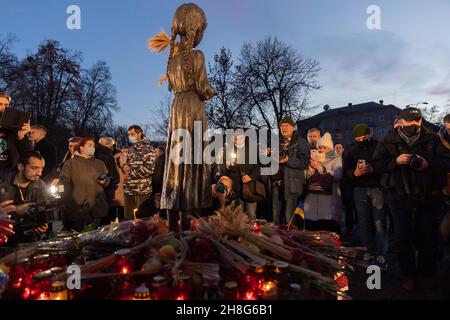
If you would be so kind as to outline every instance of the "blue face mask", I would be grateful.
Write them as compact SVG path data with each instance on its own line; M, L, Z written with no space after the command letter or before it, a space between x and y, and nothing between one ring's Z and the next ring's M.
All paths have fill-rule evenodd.
M132 144L137 144L138 143L138 139L134 137L129 136L129 142Z

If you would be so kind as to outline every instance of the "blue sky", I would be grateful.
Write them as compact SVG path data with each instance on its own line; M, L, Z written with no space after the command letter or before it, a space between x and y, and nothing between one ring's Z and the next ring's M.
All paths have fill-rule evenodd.
M421 101L442 106L450 99L450 18L450 0L411 1L395 0L271 0L199 0L195 2L203 8L207 16L209 24L205 37L198 49L203 50L208 61L223 46L230 48L236 58L243 42L255 42L269 35L276 36L297 49L304 55L318 60L322 68L319 79L323 88L311 95L311 105L338 107L353 103L382 100L401 106ZM13 49L19 57L24 57L28 51L34 51L40 42L47 39L57 39L64 47L83 52L85 67L99 60L105 60L111 69L121 111L114 116L116 123L128 125L133 123L144 124L152 121L151 109L158 105L167 88L157 86L157 80L165 73L166 55L152 54L147 48L147 39L163 29L170 30L173 15L177 7L186 1L170 0L136 0L118 1L96 0L71 1L61 0L0 0L0 34L14 32L19 40ZM70 5L78 5L81 9L82 29L69 31L66 27L66 8ZM374 4L381 8L381 30L370 30L366 27L367 7Z

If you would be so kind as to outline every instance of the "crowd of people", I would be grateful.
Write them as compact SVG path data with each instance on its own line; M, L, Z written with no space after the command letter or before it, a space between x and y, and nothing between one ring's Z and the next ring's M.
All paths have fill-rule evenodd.
M414 289L418 279L432 280L435 270L438 223L442 222L442 233L448 235L448 198L450 194L450 114L445 117L442 129L438 134L429 131L424 125L420 109L406 108L400 115L392 129L382 141L374 140L367 125L359 124L353 128L354 144L349 146L333 142L332 134L313 128L303 138L296 129L296 123L288 116L280 122L280 143L277 149L266 146L260 152L269 157L275 155L279 165L278 171L269 177L261 174L262 164L249 161L249 143L243 130L238 130L233 137L234 156L229 162L224 150L211 169L211 194L215 204L210 210L194 213L198 215L207 215L234 202L241 203L250 219L265 219L278 224L287 224L308 230L351 234L355 229L363 246L367 247L366 262L387 269L386 256L389 244L388 237L391 232L396 241L399 263L405 279L404 288L408 290ZM160 208L165 164L165 149L152 144L138 125L131 126L128 130L129 146L117 146L113 138L102 137L97 141L89 137L72 137L68 143L68 150L63 160L58 163L56 150L47 139L47 128L37 124L31 126L29 122L16 130L0 127L0 220L11 216L16 223L8 243L12 245L39 240L52 232L52 226L45 215L36 214L40 206L57 201L64 209L62 218L64 229L82 231L89 227L97 227L115 221L147 217L157 214L165 215ZM7 94L0 94L0 115L9 106L11 99ZM186 216L182 222L185 230L190 226Z

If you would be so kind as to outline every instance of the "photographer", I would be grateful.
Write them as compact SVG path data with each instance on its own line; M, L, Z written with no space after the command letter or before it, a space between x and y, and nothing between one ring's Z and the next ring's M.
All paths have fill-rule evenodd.
M107 216L108 210L108 206L104 188L108 186L110 179L104 162L94 158L95 152L95 144L93 138L82 138L76 149L75 156L65 163L61 172L60 178L53 181L53 185L63 184L65 188L65 193L67 197L67 209L64 216L63 222L66 230L71 230L82 231L86 226L91 225L95 227L99 227L101 223L101 219Z
M22 155L33 150L33 146L27 135L31 131L30 122L28 122L23 124L21 128L17 130L8 129L0 126L0 170L7 169L16 168L20 157ZM0 92L0 119L2 116L4 111L8 108L11 101L11 97L4 93Z
M281 137L279 155L279 161L280 167L278 173L271 177L272 185L272 207L274 224L282 224L281 217L282 211L288 224L297 207L299 197L303 194L305 182L305 170L309 167L310 153L310 149L306 140L302 139L295 129L295 122L289 117L285 117L280 124Z
M222 176L216 183L211 186L211 190L214 201L214 210L222 209L231 204L235 200L235 193L233 190L233 180L226 176Z
M409 291L414 290L418 279L424 286L431 286L435 271L436 258L435 253L435 229L433 225L433 213L430 209L432 205L432 169L430 165L435 158L435 135L427 130L422 124L422 116L421 111L415 108L406 108L401 112L396 129L392 130L377 147L371 163L376 173L381 174L381 184L384 189L384 193L387 205L391 212L399 245L398 251L400 267L404 277L403 288ZM416 249L420 253L416 262Z
M40 179L46 162L38 152L31 152L20 159L16 170L4 170L0 173L2 200L10 200L13 202L8 202L11 206L2 208L2 211L10 211L13 219L18 222L14 227L15 234L11 239L10 243L14 245L20 243L32 242L37 241L48 231L48 225L45 219L36 214L32 216L31 210L35 204L43 202L49 197L46 184Z

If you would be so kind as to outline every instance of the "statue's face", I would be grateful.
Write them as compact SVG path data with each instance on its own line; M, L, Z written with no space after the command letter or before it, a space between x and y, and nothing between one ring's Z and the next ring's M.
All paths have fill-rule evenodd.
M203 38L204 33L204 29L199 29L196 34L195 36L194 43L194 48L197 47Z

